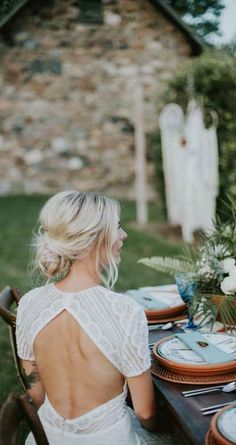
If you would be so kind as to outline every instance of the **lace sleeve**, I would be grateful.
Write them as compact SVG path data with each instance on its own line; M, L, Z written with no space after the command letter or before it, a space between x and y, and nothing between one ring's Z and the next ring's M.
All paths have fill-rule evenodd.
M26 315L24 312L21 301L17 309L16 326L16 335L17 351L18 355L21 359L33 361L34 359L34 355L32 347L31 347L27 337L27 330L25 325Z
M122 359L122 366L123 374L127 377L137 376L141 374L150 368L151 364L149 347L148 346L148 331L147 320L143 309L138 306L134 308L134 309L129 321L127 328L125 339L123 344Z

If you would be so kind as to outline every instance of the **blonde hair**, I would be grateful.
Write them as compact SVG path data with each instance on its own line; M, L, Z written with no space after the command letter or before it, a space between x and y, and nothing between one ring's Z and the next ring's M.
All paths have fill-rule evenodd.
M34 259L34 264L41 269L42 273L49 279L62 274L67 274L72 263L85 257L91 248L95 247L95 270L98 276L106 287L112 287L117 279L118 275L117 265L112 253L112 246L116 239L119 219L120 206L118 202L98 193L90 192L66 191L58 193L50 198L46 203L42 209L39 218L40 226L33 239ZM101 249L103 249L104 255L101 257Z

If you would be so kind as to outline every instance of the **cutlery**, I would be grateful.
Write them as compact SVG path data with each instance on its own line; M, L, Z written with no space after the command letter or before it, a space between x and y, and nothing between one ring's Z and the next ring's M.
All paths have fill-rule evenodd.
M204 391L212 390L216 389L214 390L222 389L224 385L217 385L219 386L214 386L208 387L197 389L192 390L184 391L182 393L184 396L192 393L198 393Z
M227 402L222 404L210 406L205 408L201 408L200 411L201 411L203 415L209 415L217 412L222 408L229 405L234 404L236 401L230 401L232 402Z
M204 388L196 390L182 392L185 398L186 397L196 396L199 395L211 393L216 391L223 392L230 392L235 390L236 388L236 382L234 381L235 382L231 382L225 385L218 386L206 388Z
M157 324L151 325L147 328L149 328L149 331L155 330L156 329L167 330L172 328L173 327L173 323L169 322L170 323L161 324Z

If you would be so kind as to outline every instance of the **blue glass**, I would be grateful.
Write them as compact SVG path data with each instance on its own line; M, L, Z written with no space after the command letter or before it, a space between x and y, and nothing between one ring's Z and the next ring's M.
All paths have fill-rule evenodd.
M198 327L194 324L193 315L193 314L191 310L191 303L197 288L197 284L194 280L194 275L191 273L189 273L185 272L187 273L182 273L178 274L175 278L179 293L183 301L187 304L188 308L188 313L189 317L188 322L187 324L182 327L184 328L191 329L195 329Z

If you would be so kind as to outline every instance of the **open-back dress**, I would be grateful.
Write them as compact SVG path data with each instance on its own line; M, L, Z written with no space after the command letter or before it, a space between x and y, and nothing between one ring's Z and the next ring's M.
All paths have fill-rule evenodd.
M31 290L21 298L18 308L16 330L18 354L21 359L35 361L33 347L36 336L48 323L64 310L68 311L77 321L81 327L104 355L120 372L125 378L139 375L150 368L150 355L148 347L148 331L146 318L142 308L130 298L107 289L102 286L98 286L78 292L70 293L62 292L53 283ZM55 410L48 399L46 393L44 402L39 409L38 413L49 441L50 445L131 445L158 444L157 435L142 429L131 409L126 405L127 384L125 383L122 393L105 403L74 419L65 419ZM31 432L26 441L26 445L36 444Z

